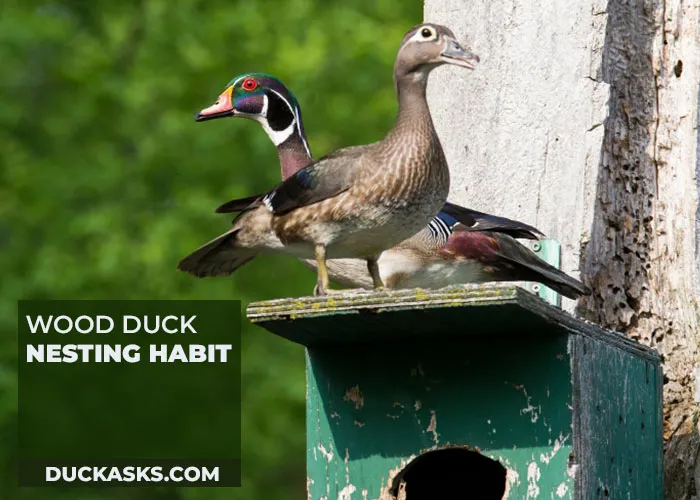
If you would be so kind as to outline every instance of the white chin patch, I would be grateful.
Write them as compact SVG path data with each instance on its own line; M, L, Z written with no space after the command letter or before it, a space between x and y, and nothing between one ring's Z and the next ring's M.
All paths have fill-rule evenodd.
M272 130L265 119L262 124L266 132L274 144L278 146L285 142L294 132L295 125L294 122L287 128L283 130L279 131Z

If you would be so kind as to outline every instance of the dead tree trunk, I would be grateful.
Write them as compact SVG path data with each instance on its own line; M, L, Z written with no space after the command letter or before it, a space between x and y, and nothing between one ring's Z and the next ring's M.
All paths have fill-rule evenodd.
M564 271L579 275L594 291L592 298L579 302L576 313L656 348L664 357L665 385L664 390L666 497L672 500L700 499L700 445L697 401L700 360L698 317L698 272L700 232L696 230L700 142L698 138L698 97L700 90L700 0L588 0L583 2L506 0L491 2L466 2L459 0L426 0L424 19L449 25L483 60L473 75L447 68L437 72L428 89L431 109L452 170L452 200L479 209L532 223L562 243Z

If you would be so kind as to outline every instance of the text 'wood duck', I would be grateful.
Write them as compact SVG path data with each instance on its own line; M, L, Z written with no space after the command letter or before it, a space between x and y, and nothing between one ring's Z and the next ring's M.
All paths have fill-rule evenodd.
M479 58L463 48L448 28L433 24L422 24L408 31L401 42L394 67L394 78L399 107L395 125L382 140L368 145L345 148L334 152L301 169L273 189L261 195L245 198L247 208L234 220L232 229L184 258L179 264L180 269L200 277L228 275L262 252L283 252L302 258L315 258L318 266L315 295L327 294L329 281L326 263L327 258L360 258L365 260L374 288L383 287L377 263L381 253L420 231L444 205L449 191L449 170L431 118L426 99L426 84L430 71L445 63L472 69ZM264 99L259 95L250 99Z
M378 261L380 275L388 288L438 288L455 284L495 281L538 281L572 299L589 292L585 286L537 257L534 253L517 242L513 237L536 239L543 234L533 227L520 222L475 211L447 202L440 213L416 235L383 252ZM228 85L215 104L201 111L197 119L202 121L229 116L253 119L261 125L277 148L283 180L288 178L313 161L305 133L300 105L291 90L273 76L260 73L249 73L235 77ZM366 273L364 263L357 259L332 259L327 262L330 281L349 287L371 288L372 284ZM219 207L216 212L236 212L246 207L234 200ZM315 269L315 261L303 260L309 266Z

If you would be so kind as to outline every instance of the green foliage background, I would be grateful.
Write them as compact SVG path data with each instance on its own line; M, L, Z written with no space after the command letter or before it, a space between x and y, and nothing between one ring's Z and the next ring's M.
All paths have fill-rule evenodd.
M422 2L401 0L147 0L3 0L0 21L0 261L0 498L17 498L13 461L17 396L16 371L16 299L240 299L244 302L311 293L315 276L292 257L260 257L228 279L198 280L175 270L179 259L229 226L230 217L212 213L222 201L267 189L279 180L279 168L274 149L259 126L242 120L193 121L194 113L211 104L232 76L252 70L275 74L294 90L302 106L312 149L316 157L339 147L378 140L389 128L397 110L390 71L402 33L422 20ZM22 499L120 500L288 499L305 497L305 454L303 349L245 324L243 341L243 487L239 489L144 489L59 491L23 490Z

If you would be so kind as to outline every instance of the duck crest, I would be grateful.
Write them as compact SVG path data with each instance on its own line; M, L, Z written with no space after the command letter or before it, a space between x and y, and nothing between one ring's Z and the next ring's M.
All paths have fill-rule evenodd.
M246 88L240 88L242 81L251 78L257 82L257 90L262 93L264 100L263 108L257 116L247 116L259 122L271 140L277 147L283 179L286 179L310 163L312 155L306 136L303 124L301 108L295 95L281 80L272 75L258 72L250 72L235 78L228 83L235 88L239 98L246 92Z
M263 127L277 147L281 166L283 179L288 178L302 168L309 164L312 154L304 131L300 105L292 91L278 79L270 75L264 74L257 74L261 86L265 89L266 101L266 113L260 120Z

